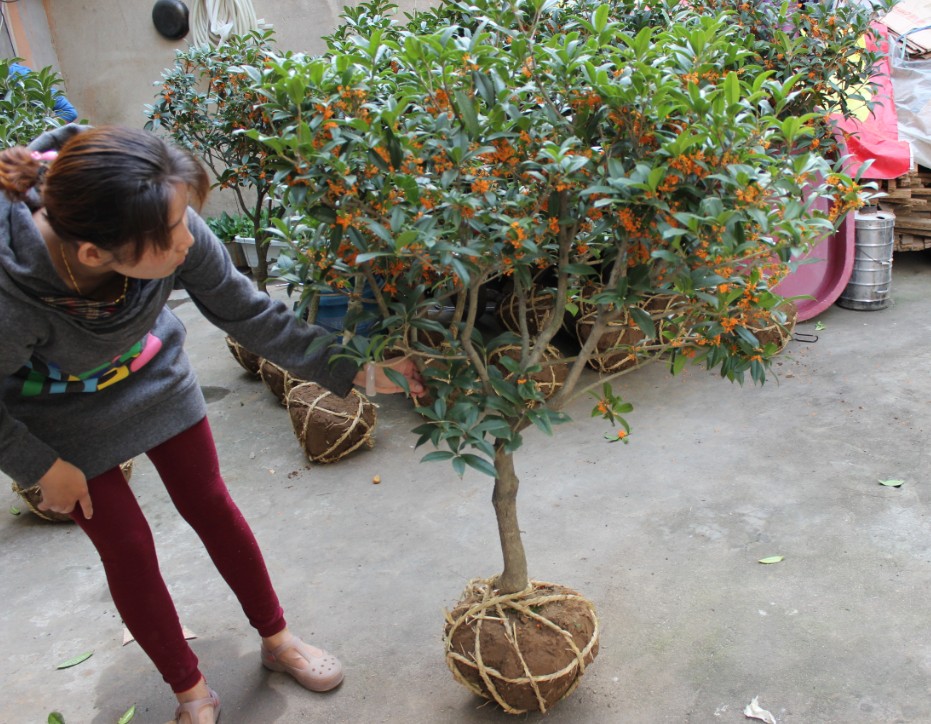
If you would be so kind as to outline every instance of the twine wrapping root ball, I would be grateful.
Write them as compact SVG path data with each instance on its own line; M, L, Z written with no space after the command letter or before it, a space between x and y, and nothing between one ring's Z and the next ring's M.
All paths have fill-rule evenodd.
M338 397L325 388L313 382L305 382L294 387L287 395L287 406L295 434L310 460L319 463L330 463L338 461L363 446L370 448L374 445L373 435L376 422L376 407L366 397L354 389L345 397Z
M262 359L260 356L248 350L230 336L226 336L225 340L230 351L236 361L251 375L257 378L260 377L260 366Z
M559 349L552 345L547 345L541 361L542 369L528 376L534 380L538 389L545 399L552 397L563 385L570 369L568 363L560 361L562 357ZM521 356L521 348L513 343L495 348L489 355L489 363L500 367L506 379L510 380L516 373L510 372L498 362L502 357L506 356L519 361Z
M447 663L455 679L478 696L495 701L509 714L522 714L531 711L544 712L575 689L584 671L598 654L599 624L592 603L573 590L556 584L532 581L526 590L515 594L500 595L493 587L493 580L475 580L469 582L459 602L452 612L447 612L444 639Z
M661 344L688 335L688 326L685 322L684 318L688 303L688 298L683 295L664 293L657 293L646 296L640 301L639 306L649 313L656 329L657 339Z
M287 371L281 367L265 359L262 358L259 369L261 379L283 407L287 404L286 399L289 392L296 386L306 381L292 375Z
M47 510L40 510L38 506L41 502L42 498L40 487L36 484L27 488L22 488L17 482L13 481L11 487L13 492L18 494L30 511L43 520L54 522L73 522L70 515ZM126 481L129 482L132 475L134 460L130 459L121 464L120 468Z
M535 288L530 291L527 301L526 312L527 327L530 335L534 336L547 326L555 313L555 293L549 289ZM521 334L519 296L512 291L501 299L496 309L496 318L504 328L516 334Z
M646 339L646 335L629 315L625 314L619 320L610 322L596 344L595 349L587 364L591 367L603 373L614 373L637 365L638 359L635 348ZM585 314L577 321L576 331L580 344L584 345L594 328L597 312Z

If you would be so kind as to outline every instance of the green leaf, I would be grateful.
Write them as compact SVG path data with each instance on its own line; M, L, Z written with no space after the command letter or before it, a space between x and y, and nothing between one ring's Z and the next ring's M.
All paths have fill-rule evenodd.
M83 662L92 656L94 652L92 651L88 651L58 664L56 668L59 669L63 669L75 666Z
M821 331L825 329L826 325L821 321L820 321L816 323L815 330L817 331Z
M134 718L136 709L135 705L133 705L124 712L122 716L118 719L117 724L127 724Z
M385 367L384 371L386 376L395 384L403 389L406 395L410 395L410 389L408 379L403 374L396 370Z
M480 133L478 118L472 99L462 90L455 90L455 95L460 116L470 138L476 138Z
M496 478L496 472L493 464L484 458L473 454L463 454L462 459L471 467L493 478Z
M776 555L777 556L772 556L764 558L758 560L758 563L763 564L773 564L778 563L784 560L784 556Z
M735 104L739 102L740 98L740 86L738 77L736 71L730 71L725 78L724 86L724 90L727 101L730 104Z
M65 720L62 714L56 711L49 713L47 720L47 724L65 724Z
M656 331L650 314L643 309L638 307L631 307L629 311L631 316L637 325L648 339L653 339L656 335Z
M904 484L905 480L895 479L889 479L885 480L878 480L879 484L889 487L900 487Z
M9 510L10 514L16 516L20 515L21 511L16 507L15 506L11 506Z

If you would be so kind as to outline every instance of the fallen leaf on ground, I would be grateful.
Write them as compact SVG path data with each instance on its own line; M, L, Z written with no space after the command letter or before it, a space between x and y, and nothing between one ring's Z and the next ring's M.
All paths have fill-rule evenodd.
M751 702L745 707L744 712L745 717L762 720L768 724L777 724L775 718L771 713L760 706L758 701L758 697L754 697Z
M889 487L900 487L904 484L905 480L893 479L886 480L879 480L879 484Z
M772 556L764 558L758 560L758 563L763 564L774 564L780 562L784 560L784 556L776 555L777 556Z
M117 724L128 724L134 717L136 708L134 704L124 712L122 716L118 719Z
M61 669L69 668L77 665L85 661L93 655L93 651L88 651L58 664L56 668Z
M64 718L62 714L58 712L51 712L48 716L47 720L47 724L65 724Z
M826 325L822 322L820 321L816 323L815 328L816 331L823 331L826 327Z
M16 516L20 515L20 511L17 507L13 506L11 506L9 510L9 511L12 515Z

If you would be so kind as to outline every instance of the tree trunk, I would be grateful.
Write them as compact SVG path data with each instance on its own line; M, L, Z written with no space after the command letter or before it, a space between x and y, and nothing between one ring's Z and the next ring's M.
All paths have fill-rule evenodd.
M496 448L495 460L496 478L493 496L493 504L495 509L505 568L496 581L496 586L502 594L516 593L525 590L529 584L526 559L517 517L516 502L519 484L514 468L512 452L506 452L502 444Z
M256 239L256 250L258 257L258 263L254 280L259 290L267 294L268 270L269 270L268 257L268 238L264 230L260 230L257 234Z

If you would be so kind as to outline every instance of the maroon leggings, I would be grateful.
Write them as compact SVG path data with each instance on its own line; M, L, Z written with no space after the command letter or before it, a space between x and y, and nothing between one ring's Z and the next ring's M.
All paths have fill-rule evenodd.
M90 538L102 559L112 598L127 627L175 693L194 687L201 679L197 658L183 636L178 616L160 572L151 530L119 468L114 468L88 481L94 516L88 521L78 505L70 515ZM216 567L236 595L251 625L265 638L285 629L285 620L253 533L232 499L221 476L214 441L206 417L201 422L147 452L178 511L200 537Z

